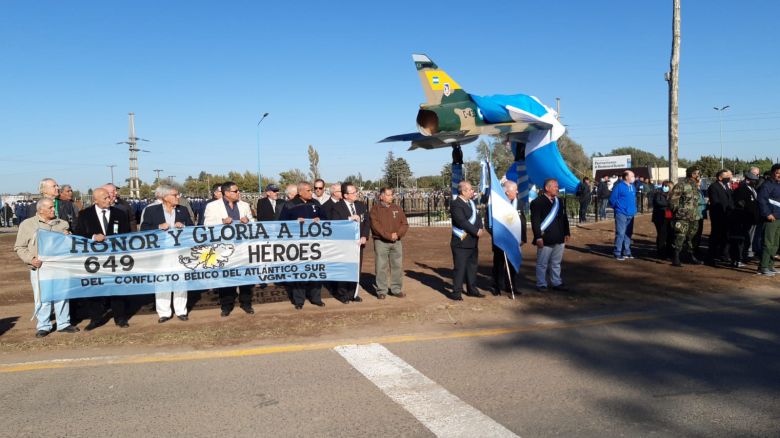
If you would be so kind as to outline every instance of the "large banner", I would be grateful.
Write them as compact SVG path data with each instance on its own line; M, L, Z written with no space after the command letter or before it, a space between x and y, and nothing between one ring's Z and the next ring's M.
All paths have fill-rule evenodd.
M259 222L243 224L186 227L181 229L159 230L107 236L105 241L99 242L82 237L46 231L38 231L39 259L44 263L38 271L41 300L46 301L97 296L145 294L178 290L198 290L239 285L299 281L358 281L359 257L359 227L355 221L308 221L302 222Z

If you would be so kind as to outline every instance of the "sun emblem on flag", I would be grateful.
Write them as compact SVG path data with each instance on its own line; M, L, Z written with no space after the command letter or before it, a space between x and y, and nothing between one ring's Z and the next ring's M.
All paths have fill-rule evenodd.
M515 220L517 216L515 214L511 213L507 213L503 218L505 222L509 225L511 225Z
M186 267L194 271L198 268L213 269L224 267L235 250L234 245L219 243L208 245L199 245L190 249L190 256L179 256L179 262Z

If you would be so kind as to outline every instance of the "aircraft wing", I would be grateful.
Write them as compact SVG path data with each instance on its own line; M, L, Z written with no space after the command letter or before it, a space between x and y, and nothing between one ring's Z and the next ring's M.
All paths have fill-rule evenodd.
M401 141L403 142L410 141L412 146L407 150L424 149L428 150L445 147L449 147L456 143L461 145L473 142L478 138L478 135L464 135L466 132L459 132L439 133L434 136L426 136L418 132L391 136L379 141L380 143L385 142L396 142Z

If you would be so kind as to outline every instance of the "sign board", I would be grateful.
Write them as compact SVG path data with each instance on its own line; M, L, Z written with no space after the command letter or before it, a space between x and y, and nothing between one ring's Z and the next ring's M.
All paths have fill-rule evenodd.
M597 170L608 169L622 169L631 168L632 164L631 155L622 155L620 156L596 157L592 157L593 169L594 175Z

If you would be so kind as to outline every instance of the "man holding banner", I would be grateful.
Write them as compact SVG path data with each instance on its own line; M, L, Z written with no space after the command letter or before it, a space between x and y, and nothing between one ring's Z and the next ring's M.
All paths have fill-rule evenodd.
M104 188L98 188L93 191L93 205L81 211L78 216L77 227L75 234L102 243L108 236L127 233L131 232L129 217L125 211L111 205L112 199L108 191ZM122 296L112 295L109 299L115 323L121 328L129 327L128 318L126 312L126 298ZM84 329L88 331L95 329L100 325L103 314L103 297L87 299L87 304L90 309L90 322Z
M41 301L38 276L38 270L44 263L38 259L38 250L37 233L39 229L69 234L67 221L55 218L54 200L43 198L36 203L37 214L27 219L20 224L14 248L18 256L29 266L35 306L35 316L37 320L37 326L36 337L45 337L53 331L50 319L53 306L56 318L58 332L69 333L74 333L80 330L70 324L69 300Z
M204 214L204 226L239 223L246 224L253 220L251 209L248 203L240 200L240 190L235 182L229 181L223 183L221 187L222 199L207 204ZM236 287L218 288L222 317L228 317L235 305L236 295ZM241 309L248 314L254 314L252 303L252 285L240 285L238 296Z
M191 218L187 211L178 205L180 195L176 189L166 185L159 185L155 191L155 197L162 202L148 207L144 210L144 217L140 227L142 231L161 229L162 230L177 229L193 225ZM158 323L164 323L172 318L171 305L172 300L175 313L178 319L188 321L187 310L187 290L175 290L155 293L155 307L159 316Z
M561 276L561 265L564 249L570 238L569 222L561 201L558 197L559 186L556 179L547 179L544 183L544 192L531 202L530 206L532 227L534 243L537 247L536 281L537 291L547 291L547 275L549 271L552 289L562 291L569 290L564 285Z
M454 263L453 282L453 291L448 297L457 301L462 300L463 283L465 279L467 290L466 295L479 298L485 297L476 287L476 278L478 262L478 240L482 233L482 223L479 217L479 213L473 200L474 191L470 183L462 180L458 185L458 196L451 202L451 215L453 232L451 239L451 249Z

